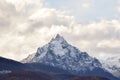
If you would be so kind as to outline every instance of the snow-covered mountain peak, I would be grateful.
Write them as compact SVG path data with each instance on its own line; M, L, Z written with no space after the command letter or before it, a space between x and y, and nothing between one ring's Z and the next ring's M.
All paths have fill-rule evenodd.
M50 51L52 51L55 55L59 55L60 56L65 55L68 51L67 47L72 45L69 45L67 41L61 36L58 34L57 34L55 38L54 38L46 45Z
M48 43L53 43L54 44L58 43L63 44L69 44L67 42L61 35L57 34L55 38L51 38L53 39Z
M57 40L64 40L64 38L59 34L58 33L54 39Z
M64 69L67 70L80 72L78 71L85 71L89 70L90 71L97 68L101 68L102 66L100 62L98 62L100 61L90 56L85 52L80 51L80 50L73 46L68 43L63 37L58 34L55 38L54 38L47 44L42 47L39 47L34 57L30 60L26 58L25 60L28 60L28 62L26 61L28 63L41 63L52 66Z

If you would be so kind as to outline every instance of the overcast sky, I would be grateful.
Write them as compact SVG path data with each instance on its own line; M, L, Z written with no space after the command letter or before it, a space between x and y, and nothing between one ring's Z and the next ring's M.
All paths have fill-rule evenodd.
M43 45L48 43L51 39L53 37L58 33L62 35L69 43L77 47L82 51L86 51L87 52L92 56L103 59L108 57L111 56L119 55L120 53L120 0L58 0L6 0L0 0L0 56L1 56L9 58L16 60L21 60L31 54L36 52L37 48L43 46Z

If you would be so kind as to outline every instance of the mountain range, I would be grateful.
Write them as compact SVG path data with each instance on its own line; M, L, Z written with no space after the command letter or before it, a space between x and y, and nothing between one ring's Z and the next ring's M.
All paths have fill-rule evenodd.
M39 78L46 78L44 80L81 80L119 80L120 78L116 77L114 76L116 75L112 75L110 71L104 66L106 65L105 63L101 63L98 59L90 56L89 55L87 52L83 52L81 51L77 48L69 44L63 37L58 34L55 38L51 39L51 41L47 44L42 47L39 47L36 53L30 55L26 58L20 62L18 62L11 60L3 58L0 58L2 62L0 62L0 64L2 67L0 66L0 70L8 70L15 71L14 73L6 74L4 75L11 77L16 77L16 78L20 75L24 76L27 79L26 75L27 76L33 75L37 77L36 78L36 80L42 80L42 79ZM3 80L8 80L10 79L5 79L4 76L0 76ZM33 80L32 78L29 80ZM17 76L14 74L18 74L17 75ZM37 79L38 76L39 79ZM14 79L16 80L18 79Z

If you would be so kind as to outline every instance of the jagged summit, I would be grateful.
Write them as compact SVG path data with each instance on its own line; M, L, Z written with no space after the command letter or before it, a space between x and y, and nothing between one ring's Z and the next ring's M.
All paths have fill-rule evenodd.
M55 38L55 39L59 40L60 39L65 39L59 34L57 34Z
M55 42L67 44L67 42L64 38L64 37L59 34L57 34L55 38L52 38L52 39L49 43Z
M61 35L57 34L58 35L54 38L47 44L42 47L39 47L36 53L35 52L35 56L31 59L28 59L29 57L24 60L24 62L31 63L43 63L49 65L50 65L64 69L72 70L77 71L90 69L91 70L97 67L101 67L101 65L99 61L97 59L93 58L90 56L85 52L81 52L80 50L73 46L67 43L67 42Z

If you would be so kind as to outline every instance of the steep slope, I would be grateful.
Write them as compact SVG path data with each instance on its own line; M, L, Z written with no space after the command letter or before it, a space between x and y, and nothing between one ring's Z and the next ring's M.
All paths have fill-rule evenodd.
M7 58L0 57L0 72L1 70L5 70L18 71L23 71L29 69L29 67L21 63L10 59L5 59Z
M26 63L30 61L31 61L32 58L34 58L35 54L30 54L29 56L21 61L22 63Z
M103 65L103 67L115 76L119 77L120 79L120 55L113 57L106 59L108 60L103 60L101 61Z
M55 38L54 38L47 44L42 47L38 48L37 52L36 53L33 58L29 59L29 57L23 60L25 61L22 62L33 63L40 63L51 66L63 69L69 71L70 73L82 76L101 76L109 78L113 80L118 80L115 77L110 74L104 69L103 70L102 65L99 61L99 60L90 56L85 52L80 51L80 50L73 46L69 44L68 43L63 37L58 34Z

